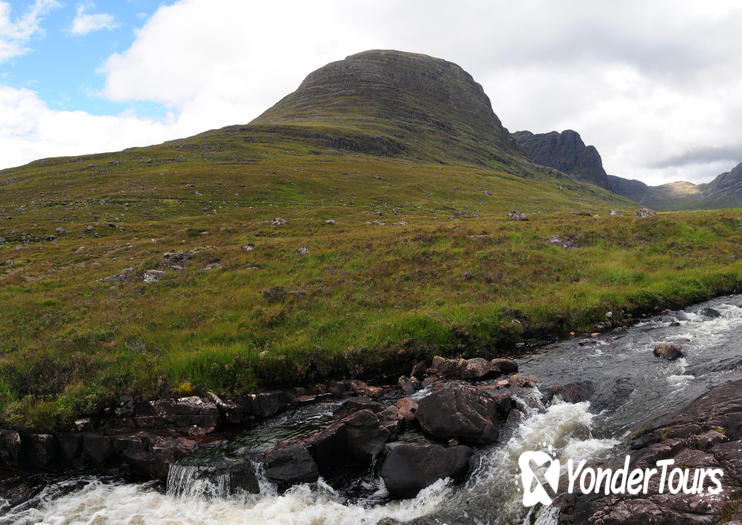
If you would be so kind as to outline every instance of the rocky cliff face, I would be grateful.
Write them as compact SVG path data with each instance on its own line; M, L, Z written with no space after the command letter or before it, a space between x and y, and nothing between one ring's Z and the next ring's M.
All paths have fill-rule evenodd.
M649 186L639 181L626 179L614 176L608 176L614 192L645 206L659 210L710 209L723 208L742 207L742 163L729 172L723 173L709 183L697 185L689 182L677 182L656 186Z
M517 155L517 146L492 109L490 101L479 84L459 66L447 61L423 55L394 51L367 51L327 65L309 74L296 91L287 96L252 122L250 127L275 128L345 137L347 147L361 151L428 160L444 161L451 160L487 165Z
M600 155L594 145L586 146L577 132L570 130L566 130L560 133L555 131L542 134L534 134L528 131L520 131L512 134L516 141L529 159L537 164L551 167L572 175L576 179L594 184L607 189L611 189L611 184L603 167Z

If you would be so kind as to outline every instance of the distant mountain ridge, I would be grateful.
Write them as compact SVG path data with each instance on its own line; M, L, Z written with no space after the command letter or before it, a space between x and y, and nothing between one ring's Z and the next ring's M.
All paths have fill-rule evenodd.
M649 186L642 182L609 175L608 177L613 187L614 192L642 205L659 210L713 209L742 207L742 162L733 169L718 176L709 183L695 184L688 182L677 182L656 186Z
M529 159L537 164L548 166L564 172L581 181L588 182L607 189L612 189L610 181L603 167L600 155L594 145L586 146L578 133L572 130L566 130L561 133L554 131L537 135L529 131L519 131L512 134L514 138Z
M583 182L588 182L604 188L644 206L659 210L709 209L742 207L742 163L729 172L719 175L711 182L697 185L689 182L675 182L657 186L650 186L640 181L606 174L600 154L594 146L586 146L578 133L572 130L566 130L561 133L554 131L548 133L536 134L529 131L519 131L511 134L531 162L560 170Z

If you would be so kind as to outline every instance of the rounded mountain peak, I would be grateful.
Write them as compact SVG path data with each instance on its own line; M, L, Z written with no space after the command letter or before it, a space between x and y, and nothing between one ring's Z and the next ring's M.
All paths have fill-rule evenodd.
M470 74L454 63L425 55L389 50L377 50L359 53L329 64L309 74L294 93L287 96L250 124L265 126L295 126L321 128L328 132L358 134L383 138L395 142L401 155L433 160L455 159L487 164L493 160L501 160L516 150L514 142L493 111L488 96Z

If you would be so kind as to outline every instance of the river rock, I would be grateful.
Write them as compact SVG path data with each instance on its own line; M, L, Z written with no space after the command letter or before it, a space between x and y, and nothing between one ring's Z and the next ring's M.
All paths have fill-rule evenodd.
M322 476L330 474L338 467L344 463L346 456L346 431L345 424L339 421L335 421L323 429L308 436L301 438L314 460Z
M461 368L460 375L462 379L473 380L483 380L493 378L501 375L501 369L490 361L483 358L473 358L465 361L465 362Z
M663 358L669 360L675 360L679 358L684 356L680 346L673 344L660 344L655 347L653 352L655 356Z
M146 449L145 444L140 436L134 435L117 435L110 438L113 450L115 454L120 456L129 450L129 452L142 451Z
M629 444L632 450L630 469L653 467L658 459L673 459L676 467L693 469L700 468L721 468L723 472L721 479L722 491L718 495L694 494L659 492L657 479L651 479L648 494L628 495L576 495L565 498L561 503L560 524L600 523L618 525L645 523L673 525L682 523L703 524L718 523L731 517L729 510L734 508L742 488L742 381L734 381L717 386L701 396L684 409L668 418L661 424L635 437Z
M502 374L507 375L519 372L517 363L513 360L504 358L496 358L491 360L491 364L499 369Z
M157 480L166 481L168 476L170 465L173 461L169 454L163 451L142 451L128 450L123 453L122 458L130 470L131 474L146 480Z
M449 477L459 479L466 475L469 469L469 463L472 451L468 446L457 446L449 448L432 444L402 443L396 443L388 446L388 452L381 470L381 476L391 497L396 498L414 498L420 490L440 479Z
M50 434L29 434L24 441L26 457L31 464L40 468L48 468L53 465L57 458L57 441L54 435Z
M365 409L370 410L375 413L382 411L385 407L380 403L376 402L365 396L359 396L355 397L352 397L348 399L339 407L334 411L334 415L338 418L344 418L353 414L354 413Z
M460 378L462 369L465 364L465 360L460 358L449 359L438 356L434 356L432 362L430 372L442 378Z
M113 454L113 447L109 437L97 432L87 432L83 434L82 443L83 452L88 459L95 465L103 465Z
M577 403L589 400L594 392L594 384L589 381L577 382L562 385L549 387L545 389L541 400L546 404L550 403L555 396L559 396L564 401L568 403Z
M62 459L69 462L74 460L80 456L82 452L82 434L78 432L65 432L57 435L60 454Z
M14 430L0 430L0 466L14 468L18 467L22 457L22 442L20 434Z
M266 477L283 489L295 484L317 481L319 475L317 465L305 445L298 442L281 442L265 454L264 463Z
M410 397L406 397L398 400L396 404L397 406L399 418L403 421L405 426L411 426L416 420L416 414L418 407L418 402Z
M437 438L447 440L454 438L458 438L467 443L482 444L491 443L497 440L499 427L501 422L496 401L492 397L472 386L468 385L446 384L418 402L416 417L421 427L428 433Z
M708 307L701 310L700 313L703 316L710 319L717 318L721 317L721 313L717 310L713 308Z
M405 395L409 395L422 388L422 384L415 379L408 378L405 376L400 376L397 383L400 388Z
M379 455L388 439L390 435L389 431L381 427L378 416L368 409L364 409L353 414L342 420L346 428L346 440L348 449L350 456L358 460L367 461Z
M396 405L391 405L386 407L378 414L380 427L389 432L389 441L395 439L398 434L403 428L404 423L400 416Z
M169 425L177 428L191 435L204 435L214 431L219 423L219 410L213 402L203 400L196 396L175 399L162 399L150 402L155 415Z

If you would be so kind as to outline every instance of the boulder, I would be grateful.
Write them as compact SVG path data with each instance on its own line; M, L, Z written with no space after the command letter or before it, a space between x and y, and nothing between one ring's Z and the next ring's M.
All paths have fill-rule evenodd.
M656 212L648 208L641 208L636 210L635 214L637 218L642 219L652 218L657 216Z
M133 452L136 451L142 451L146 449L145 444L139 436L135 435L119 435L117 436L112 436L110 439L114 453L120 456L129 451Z
M87 432L83 434L82 443L83 452L88 459L95 465L103 465L113 454L113 447L110 438L100 433L92 432Z
M25 455L28 462L37 467L42 468L47 468L53 465L57 458L57 441L54 435L50 434L29 434L24 441L25 449Z
M380 427L389 433L389 439L393 439L401 430L403 426L403 422L400 417L398 409L396 405L391 405L386 407L378 414Z
M353 414L361 410L370 410L375 413L382 411L384 407L381 403L376 402L365 396L358 396L356 397L352 397L348 399L339 407L334 411L334 415L338 418L344 418Z
M305 444L297 442L281 442L265 454L264 461L266 477L283 489L295 484L317 481L319 474L317 466Z
M439 479L448 478L461 479L468 471L472 450L466 446L458 446L447 448L439 445L410 443L396 443L390 445L381 470L381 476L391 497L396 498L414 498L420 490L430 485Z
M653 352L655 356L663 358L669 360L675 360L679 358L684 356L680 346L673 344L660 344L655 347Z
M517 363L513 360L504 358L496 358L491 360L491 364L499 369L502 374L507 375L518 372L518 367Z
M189 262L192 257L190 253L184 252L168 252L163 255L163 263L173 269L179 270L185 268Z
M422 384L418 381L414 379L408 378L405 376L400 376L397 383L400 388L405 395L409 395L422 388Z
M381 427L378 416L368 409L364 409L353 414L342 420L345 425L346 442L349 454L353 458L364 462L376 457L382 451L390 435L389 431Z
M173 460L165 451L146 451L128 450L123 453L122 458L134 476L149 480L157 480L166 481L168 476L170 465Z
M460 375L462 379L475 380L483 380L497 377L497 376L501 375L501 370L490 361L483 358L473 358L465 361L461 369Z
M204 435L214 431L219 423L219 410L213 402L203 400L196 396L175 399L162 399L149 402L155 415L168 425L175 427L191 435Z
M517 210L512 210L507 214L507 218L512 220L523 221L528 221L528 218L526 214Z
M72 461L77 458L82 454L82 434L78 432L65 432L57 435L58 444L61 457L64 461Z
M18 467L22 457L22 442L20 434L14 430L0 430L0 466L14 468Z
M412 398L407 397L397 400L397 406L399 417L403 422L406 427L412 425L416 420L416 414L418 407L418 402Z
M481 444L491 443L497 440L499 427L502 422L498 410L497 402L489 395L470 385L460 385L448 384L419 401L416 417L421 427L428 433L437 438L445 440L456 438L468 443Z
M326 475L332 472L336 468L344 463L346 455L346 441L345 424L337 421L332 423L320 431L302 438L301 439L309 451L322 475Z
M410 376L419 379L423 379L423 378L428 367L426 361L419 361L414 365L412 370Z
M564 401L570 403L577 403L589 400L594 392L594 384L589 381L577 382L562 385L549 387L545 389L541 400L546 404L550 403L555 396L559 396Z
M432 361L431 372L436 375L443 378L461 378L461 371L465 363L465 359L457 358L449 359L438 356L434 356Z
M713 308L708 307L701 310L700 313L703 316L710 319L717 318L721 317L721 313L717 310Z

